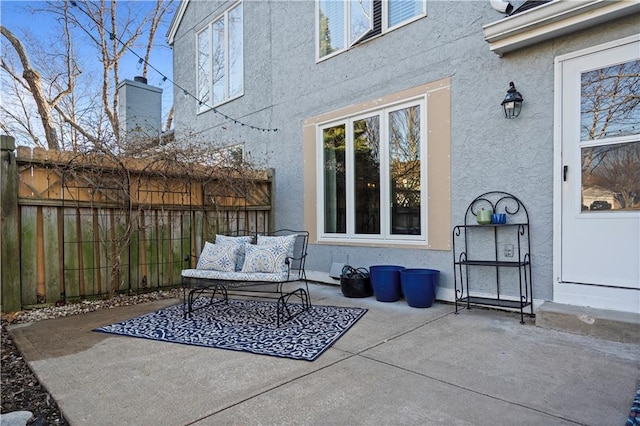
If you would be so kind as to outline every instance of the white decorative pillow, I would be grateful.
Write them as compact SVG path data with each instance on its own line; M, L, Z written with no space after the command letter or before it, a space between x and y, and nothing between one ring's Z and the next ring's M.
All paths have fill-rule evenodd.
M287 251L289 257L293 257L295 244L296 240L297 234L290 234L292 235L280 236L269 236L257 235L257 245L272 244L276 244L284 246Z
M242 268L242 272L252 272L275 273L287 272L287 267L285 262L288 255L286 247L281 244L263 244L261 245L246 245L245 250L245 260Z
M244 244L248 244L252 243L253 237L251 236L238 236L236 237L216 234L215 241L216 244L227 243Z
M232 244L239 245L240 247L236 261L235 271L240 271L243 265L245 257L245 244L252 244L253 236L239 236L235 237L216 234L215 244Z
M232 272L236 270L237 257L241 247L239 244L213 244L205 241L205 245L200 255L196 269Z

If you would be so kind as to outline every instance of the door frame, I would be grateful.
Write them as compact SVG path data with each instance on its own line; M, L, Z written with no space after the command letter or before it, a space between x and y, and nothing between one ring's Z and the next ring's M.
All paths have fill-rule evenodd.
M563 100L563 63L568 60L618 47L627 44L640 41L640 34L630 36L576 51L555 57L554 64L554 116L553 137L554 141L553 182L553 301L559 303L636 313L640 311L640 294L639 290L572 283L561 281L562 260L562 204L563 186L568 184L563 181L563 167L564 163L562 149L563 112L562 108Z

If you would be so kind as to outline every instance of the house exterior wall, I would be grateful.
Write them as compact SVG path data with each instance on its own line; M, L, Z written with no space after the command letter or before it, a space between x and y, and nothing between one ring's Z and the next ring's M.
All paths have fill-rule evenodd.
M450 226L462 223L467 206L477 196L487 191L498 190L515 194L528 209L531 225L533 292L535 300L553 300L553 259L554 57L563 54L637 33L638 15L627 16L605 24L518 50L501 57L491 52L483 36L482 26L504 17L491 7L489 1L427 1L427 16L320 62L315 61L314 1L244 1L244 96L217 108L221 112L249 124L278 131L261 131L228 122L211 111L196 115L197 103L177 89L174 97L176 137L187 134L205 143L245 143L245 152L258 162L275 169L275 201L276 227L308 228L304 221L304 198L303 124L306 119L445 78L451 81ZM348 259L351 265L399 264L409 267L425 267L440 270L440 286L444 294L453 294L452 251L423 248L367 247L321 244L311 240L307 269L328 272L333 258ZM234 2L191 1L174 38L174 81L195 94L195 33ZM524 98L522 113L516 120L505 120L500 105L512 80Z

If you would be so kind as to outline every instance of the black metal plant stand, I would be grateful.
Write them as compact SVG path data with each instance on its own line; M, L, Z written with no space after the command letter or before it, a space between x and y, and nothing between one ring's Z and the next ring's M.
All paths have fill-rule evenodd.
M523 325L525 307L530 307L530 314L534 315L533 308L531 262L531 250L528 212L520 200L509 193L494 190L481 195L472 201L466 211L463 225L454 226L452 234L455 301L455 311L457 315L459 306L463 306L470 310L472 304L519 310ZM480 294L470 289L470 276L475 268L485 268L495 273L494 294ZM478 224L477 217L482 209L495 213L505 213L506 223ZM508 269L516 271L517 279L505 282L503 275ZM505 288L511 290L511 295L506 295ZM473 252L470 246L471 242L477 250Z

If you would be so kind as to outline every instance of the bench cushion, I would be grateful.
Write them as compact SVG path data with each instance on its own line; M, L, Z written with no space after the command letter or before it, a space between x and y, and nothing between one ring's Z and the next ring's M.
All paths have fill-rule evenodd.
M182 270L182 277L189 278L207 279L227 281L250 282L287 282L287 273L263 273L255 272L251 273L239 272L230 272L209 270L193 269Z

